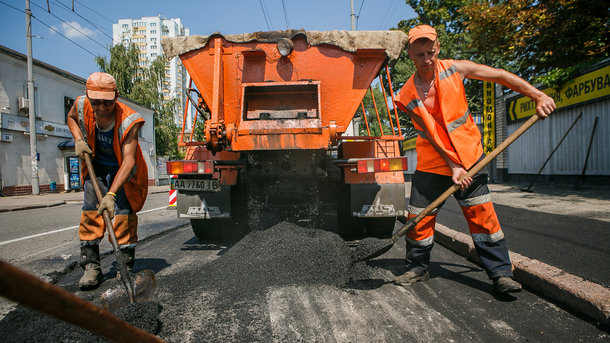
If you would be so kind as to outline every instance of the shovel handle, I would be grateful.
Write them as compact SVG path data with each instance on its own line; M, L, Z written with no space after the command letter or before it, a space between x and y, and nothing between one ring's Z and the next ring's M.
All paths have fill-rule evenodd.
M112 341L119 342L163 342L161 339L145 331L135 327L89 302L59 287L44 281L16 267L5 261L0 260L0 295L13 300L25 306L88 330L96 334L107 338Z
M460 180L473 176L481 170L492 160L503 151L519 137L539 120L539 115L534 115L522 125L491 152L469 170ZM419 214L405 223L401 229L392 237L392 241L395 242L418 223L426 216L435 209L460 188L460 185L454 184L429 205Z
M104 210L102 216L109 235L110 240L112 245L117 259L117 263L121 264L124 262L119 261L121 252L120 251L110 216L109 215L107 210ZM89 173L95 193L99 203L101 203L103 197L93 166L91 159L89 155L85 153L84 156L85 163ZM121 273L121 278L125 286L131 303L133 304L135 301L135 295L129 275L123 275L128 274L123 271Z

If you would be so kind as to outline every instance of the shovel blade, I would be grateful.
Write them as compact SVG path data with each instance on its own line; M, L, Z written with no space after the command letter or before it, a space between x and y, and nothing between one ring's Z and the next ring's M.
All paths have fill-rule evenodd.
M393 247L395 241L389 240L385 240L373 238L365 238L359 242L358 246L355 251L352 258L353 262L359 262L367 260L383 255Z
M139 272L133 277L130 279L134 280L134 298L135 302L140 303L148 301L152 299L156 286L156 278L154 272L151 270L144 270ZM107 290L101 295L100 300L101 307L113 313L114 313L119 309L130 304L129 295L124 287L118 287L114 288L111 288Z

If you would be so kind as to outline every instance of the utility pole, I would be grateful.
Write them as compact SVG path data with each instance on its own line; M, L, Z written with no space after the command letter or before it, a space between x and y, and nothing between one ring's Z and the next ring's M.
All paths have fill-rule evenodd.
M354 31L355 31L355 17L354 8L354 4L353 0L350 0L351 10L351 30Z
M40 195L39 185L38 164L36 133L35 110L35 90L33 76L32 42L31 21L30 1L26 0L26 7L25 11L26 17L27 58L28 86L29 123L30 145L32 176L31 180L32 186L32 195Z

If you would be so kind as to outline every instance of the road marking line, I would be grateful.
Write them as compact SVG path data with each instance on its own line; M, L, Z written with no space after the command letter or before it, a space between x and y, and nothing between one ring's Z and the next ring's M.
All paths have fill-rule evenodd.
M2 242L0 242L0 246L28 239L34 238L51 234L65 231L69 230L76 229L80 226L78 225L74 226L51 231L37 234L24 237L6 241ZM151 209L144 211L140 211L139 214L141 214L159 210L162 209L166 209L167 207L168 206L163 206L165 207L162 207Z

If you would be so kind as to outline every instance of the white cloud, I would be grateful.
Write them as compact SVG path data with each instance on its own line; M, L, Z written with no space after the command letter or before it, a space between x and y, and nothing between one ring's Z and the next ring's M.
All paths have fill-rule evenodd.
M72 39L85 38L84 34L91 37L95 35L94 31L86 27L81 26L78 22L70 22L68 23L62 23L62 29L65 36Z

